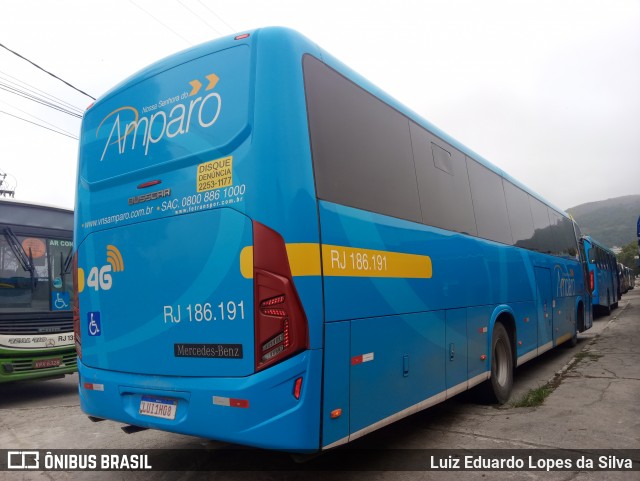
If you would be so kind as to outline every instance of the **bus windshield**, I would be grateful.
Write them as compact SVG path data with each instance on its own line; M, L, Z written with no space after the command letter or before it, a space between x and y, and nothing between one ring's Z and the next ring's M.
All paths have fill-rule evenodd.
M17 246L12 240L10 234L6 233L0 238L0 312L21 311L71 311L70 294L72 290L71 272L64 273L65 262L71 251L72 242L68 240L31 236L20 236L14 237L17 242Z

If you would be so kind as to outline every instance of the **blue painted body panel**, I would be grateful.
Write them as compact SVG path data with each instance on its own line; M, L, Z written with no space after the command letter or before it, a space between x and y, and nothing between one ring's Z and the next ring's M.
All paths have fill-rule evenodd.
M351 338L351 352L353 356L373 354L372 360L351 366L350 411L351 409L350 429L353 434L380 420L445 390L445 316L443 311L364 319L352 321ZM404 375L403 356L409 356L409 371L407 376Z

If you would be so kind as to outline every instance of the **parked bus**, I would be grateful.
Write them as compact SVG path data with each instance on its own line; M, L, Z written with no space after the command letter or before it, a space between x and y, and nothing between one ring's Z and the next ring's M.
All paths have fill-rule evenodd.
M593 309L602 311L608 315L618 306L618 299L619 285L617 271L617 261L614 253L608 248L594 240L589 236L583 236L583 242L589 264L589 282L592 293L592 303Z
M52 207L2 200L0 204L0 382L59 377L75 372L77 367L73 336L72 302L73 284L71 271L69 267L72 247L73 211Z
M620 289L620 293L623 294L627 293L629 289L629 279L626 270L627 269L623 264L618 262L617 265L617 270L618 282Z
M91 417L252 446L295 452L311 452L338 446L480 384L499 403L509 400L515 367L562 343L576 341L578 331L590 327L585 300L585 283L573 224L567 215L387 95L302 36L287 29L269 28L217 40L171 56L137 73L100 98L84 115L80 144L76 228L79 315L76 319L81 409Z

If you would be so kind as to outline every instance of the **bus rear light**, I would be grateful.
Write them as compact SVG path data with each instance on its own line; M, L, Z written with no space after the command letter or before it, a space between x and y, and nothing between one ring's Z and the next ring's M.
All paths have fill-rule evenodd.
M294 397L298 400L300 399L302 386L303 379L304 378L300 377L295 380L293 393Z
M265 300L261 302L261 307L265 308L266 307L274 306L275 305L284 303L285 299L285 295L280 295L282 296L277 296L270 299Z
M288 319L284 319L284 344L285 348L288 348L290 344L289 327L289 323Z
M590 271L589 274L589 290L592 294L595 289L595 286L594 271Z
M286 315L286 311L282 309L273 309L275 308L265 309L264 308L260 310L263 314L272 316L281 317L285 317Z
M265 352L284 342L285 338L285 336L284 332L279 334L275 337L270 340L262 346L262 351Z
M138 185L137 188L138 189L143 189L157 185L161 184L163 182L160 180L151 180L153 181L148 181Z
M249 400L243 399L230 398L218 396L213 396L213 404L219 406L233 407L244 408L249 408Z
M89 390L100 391L104 391L104 384L92 383L85 382L83 385L84 389Z
M260 307L267 307L274 306L277 304L282 304L284 301L284 296L277 296L275 297L270 298L272 299L267 299L263 301L260 303Z
M248 38L251 35L248 33L244 33L246 34L237 35L239 36L234 37L234 40L240 40Z
M293 282L284 240L278 233L260 223L253 221L254 239L254 285L255 307L254 318L255 340L255 370L259 371L308 348L308 331L307 320Z
M73 257L72 271L73 279L73 294L74 298L72 314L74 330L74 341L77 354L80 360L82 359L81 338L80 320L79 289L78 282L79 278L78 274L77 251Z

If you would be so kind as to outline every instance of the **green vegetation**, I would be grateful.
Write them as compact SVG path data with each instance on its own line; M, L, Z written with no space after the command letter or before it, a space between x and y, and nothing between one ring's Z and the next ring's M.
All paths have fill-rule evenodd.
M601 354L597 354L589 351L582 351L575 355L574 360L573 364L572 362L572 367L576 365L579 362L584 360L587 361L595 361L602 357L602 355Z
M625 246L633 241L637 241L636 234L636 225L640 210L640 195L631 195L600 201L587 203L567 209L567 212L571 214L580 226L583 234L591 236L608 247Z
M627 267L631 268L634 272L635 275L640 274L640 269L637 264L638 248L637 241L633 241L623 247L621 252L616 255L618 261Z
M519 400L513 403L513 407L519 408L524 407L537 407L543 404L544 400L550 395L553 389L548 383L536 389L532 389L527 393Z
M568 365L567 369L557 373L552 380L541 386L528 392L520 399L512 403L512 407L518 408L529 407L537 407L542 405L547 397L551 394L560 383L568 371L572 371L581 361L597 361L603 355L588 351L581 351L575 355Z

